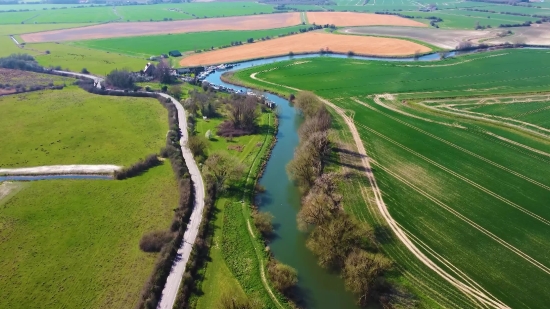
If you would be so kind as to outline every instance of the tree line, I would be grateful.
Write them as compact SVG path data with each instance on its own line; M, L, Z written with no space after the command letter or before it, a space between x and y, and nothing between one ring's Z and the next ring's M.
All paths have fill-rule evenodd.
M364 307L375 302L387 309L416 303L414 298L401 287L388 283L384 276L392 269L392 262L377 250L378 244L373 230L368 224L358 221L347 214L343 209L342 198L338 190L338 184L346 181L344 175L325 171L326 163L332 151L329 133L332 123L331 115L314 94L309 92L299 92L295 98L294 105L305 119L298 131L300 141L292 160L286 168L291 178L298 186L302 194L301 208L297 216L298 227L309 235L305 245L317 256L319 265L326 269L339 273L343 279L347 289L357 295L357 301L360 306Z

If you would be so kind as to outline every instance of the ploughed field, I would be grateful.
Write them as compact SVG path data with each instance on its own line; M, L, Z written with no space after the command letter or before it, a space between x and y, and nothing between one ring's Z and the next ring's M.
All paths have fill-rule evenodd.
M311 32L307 33L289 36L272 40L243 45L235 47L191 55L182 59L180 65L185 66L204 65L211 64L232 62L249 59L287 55L291 53L314 53L322 50L340 53L346 53L351 52L355 54L383 56L405 56L417 53L422 53L429 52L431 49L425 46L409 41L390 38L348 36L344 35L338 35L320 32Z
M391 15L358 13L354 12L308 12L307 15L308 23L320 25L329 24L333 24L340 27L343 26L358 26L381 25L401 26L420 27L427 27L426 24L409 19Z
M207 19L186 20L167 22L114 23L97 25L74 29L58 30L36 33L22 35L23 40L30 43L37 42L52 42L65 41L132 36L138 36L160 34L228 30L256 30L287 27L297 25L301 23L300 13L284 13L282 14L260 15L237 17L215 18Z
M247 83L288 92L287 86L313 91L345 110L352 119L368 152L378 184L390 213L417 248L469 290L483 296L465 307L485 304L515 308L543 308L550 300L550 261L547 254L550 249L550 210L547 206L550 199L550 138L539 135L529 134L504 124L435 111L419 103L432 99L471 96L494 97L494 93L518 93L547 91L550 84L548 69L541 60L548 56L546 50L502 50L489 53L470 55L437 62L401 63L319 58L275 64L243 70L234 75ZM435 273L420 266L421 262L405 254L397 247L395 238L384 245L384 250L397 261L408 282L424 297L429 297L449 307L464 307L464 303L456 295L459 289L450 289ZM366 203L351 206L350 211L363 220L372 221L373 215ZM524 113L548 107L547 100L521 105ZM490 114L507 115L514 104L500 111L494 104L479 108ZM539 118L531 122L543 126ZM249 76L258 72L255 76L259 81Z

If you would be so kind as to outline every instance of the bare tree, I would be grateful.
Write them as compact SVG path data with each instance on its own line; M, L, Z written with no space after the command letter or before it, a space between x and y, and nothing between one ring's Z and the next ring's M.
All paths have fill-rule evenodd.
M161 60L156 67L154 75L156 79L158 79L160 83L168 84L172 83L173 79L172 75L170 74L171 68L166 62Z
M284 294L288 292L291 288L295 286L297 282L297 274L296 270L289 266L281 263L276 260L271 260L267 267L269 276L275 288L279 291Z
M305 117L312 116L315 114L322 104L314 93L306 91L300 91L297 95L294 101L295 107L303 113Z
M311 226L323 225L333 218L340 209L340 203L341 199L340 195L336 193L336 185L335 180L338 175L331 173L327 173L317 178L314 185L302 202L302 206L297 217L299 229L306 230Z
M224 152L218 152L210 155L205 162L204 169L207 180L213 183L217 192L221 193L228 187L227 181L238 181L242 177L244 170L244 166L235 158Z
M359 304L362 306L366 306L373 288L376 282L391 266L391 262L381 255L367 252L359 249L354 249L345 260L345 264L342 273L347 289L359 295Z

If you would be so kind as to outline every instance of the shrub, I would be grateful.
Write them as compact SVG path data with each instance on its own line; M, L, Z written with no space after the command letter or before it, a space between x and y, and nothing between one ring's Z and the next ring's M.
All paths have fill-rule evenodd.
M297 282L297 274L296 270L289 266L281 263L276 260L272 259L267 266L270 279L276 289L282 293L287 294L291 288L295 286Z
M133 89L134 87L134 83L135 81L130 71L126 69L122 69L122 70L115 69L108 74L106 78L106 83L115 87L123 89Z
M269 236L273 233L273 229L272 220L274 218L272 214L268 212L263 212L255 211L253 212L252 213L252 217L255 225L260 232L264 237L268 237Z
M160 252L164 245L168 243L173 239L173 235L168 231L154 231L143 235L140 241L139 246L142 251L147 252Z
M120 171L115 171L115 179L120 180L136 176L140 174L150 168L161 164L161 162L158 158L156 154L151 154L144 159L139 161L131 166Z
M85 68L84 67L81 71L82 74L90 74L90 72Z

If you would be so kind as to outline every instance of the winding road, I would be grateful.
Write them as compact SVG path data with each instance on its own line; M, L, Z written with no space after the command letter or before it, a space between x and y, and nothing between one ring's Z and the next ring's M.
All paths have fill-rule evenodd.
M178 114L179 128L181 132L180 144L182 153L190 175L194 187L195 197L194 207L181 244L166 283L162 292L162 295L157 307L159 309L171 309L174 305L182 278L200 227L203 216L205 191L204 186L204 182L198 166L187 144L188 139L187 120L185 110L178 100L164 93L157 93L165 98L170 99L176 108ZM91 75L64 71L55 71L53 72L93 79L96 83L97 87L100 88L103 78Z

